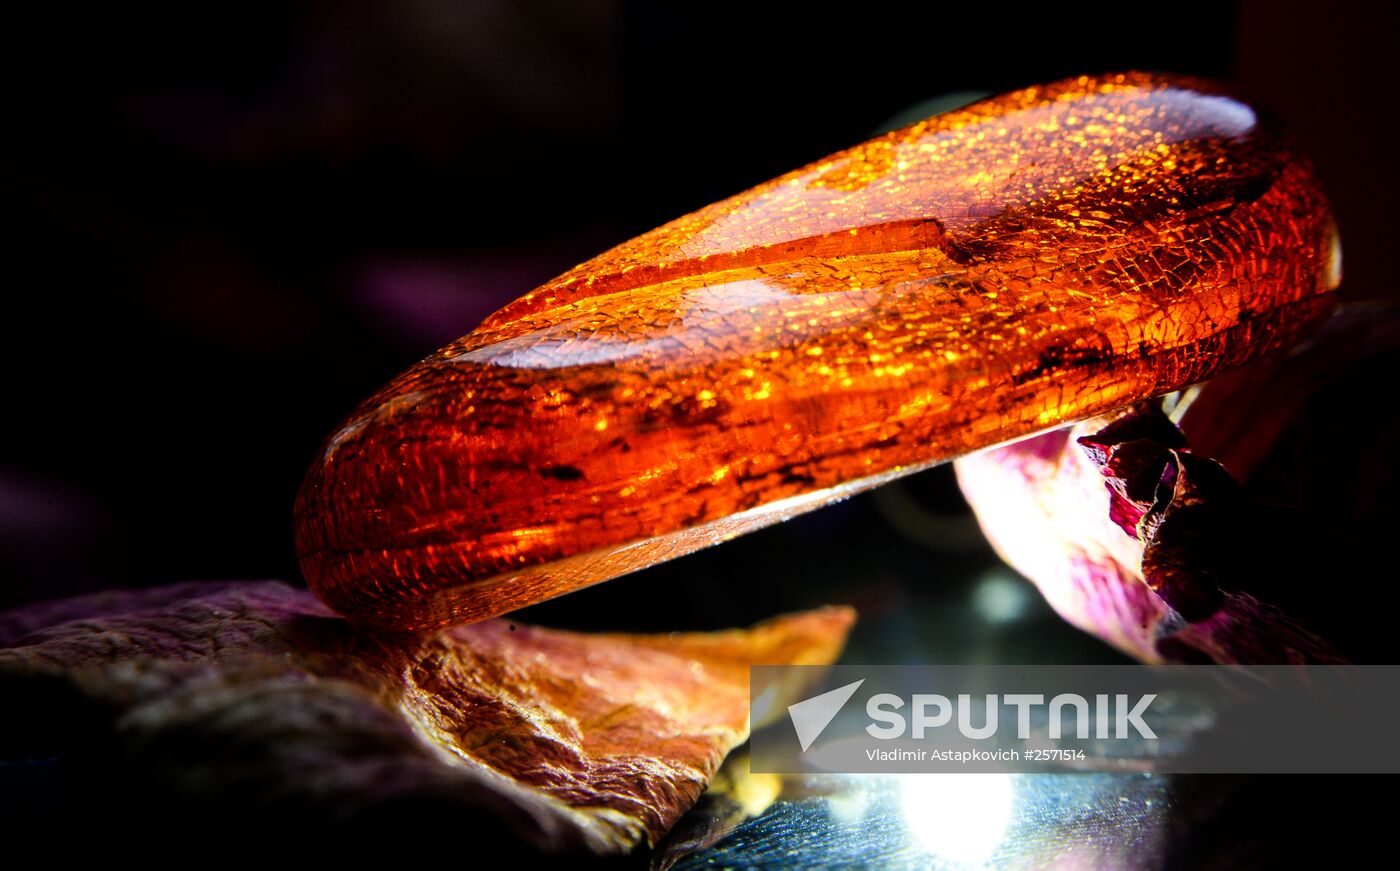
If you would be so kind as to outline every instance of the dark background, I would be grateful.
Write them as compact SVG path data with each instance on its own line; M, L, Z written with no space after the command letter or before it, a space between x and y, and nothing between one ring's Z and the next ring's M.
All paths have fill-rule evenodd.
M86 10L46 3L7 13L0 175L8 221L3 323L4 414L0 432L0 607L90 589L217 577L298 577L289 528L293 494L320 441L358 401L413 361L472 328L482 316L565 268L654 225L862 139L903 108L946 92L1002 90L1084 72L1142 68L1224 77L1285 120L1317 160L1343 227L1348 295L1386 296L1398 192L1388 131L1394 91L1394 13L1282 3L1083 4L1025 12L984 4L774 6L752 2L659 7L637 3L417 0L401 3L286 2L264 12L242 3L206 2L175 8L113 4ZM724 625L842 598L883 622L868 656L975 657L980 632L959 619L932 633L909 606L962 606L996 568L943 469L894 488L536 609L527 619L578 627L677 628ZM1043 636L1065 645L1062 659L1102 654L1097 645L1044 618L1002 641L998 657L1036 656Z

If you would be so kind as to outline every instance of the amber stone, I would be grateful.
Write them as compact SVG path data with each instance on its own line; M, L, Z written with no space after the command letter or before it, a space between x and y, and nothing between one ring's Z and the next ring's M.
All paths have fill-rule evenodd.
M1005 94L889 133L688 215L597 256L506 306L472 332L417 364L359 407L317 456L297 501L296 538L305 576L322 600L354 620L388 627L417 628L483 619L710 545L950 458L1182 387L1297 341L1329 312L1341 269L1333 224L1308 162L1251 108L1206 82L1131 73L1074 79Z

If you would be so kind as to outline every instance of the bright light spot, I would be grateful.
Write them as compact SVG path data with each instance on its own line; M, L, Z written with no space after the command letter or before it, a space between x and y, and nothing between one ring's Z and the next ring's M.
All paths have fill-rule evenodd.
M972 594L972 605L977 614L990 623L1001 624L1014 622L1025 616L1031 604L1031 596L1026 583L1001 573L991 573L981 579L974 588Z
M870 788L853 788L826 796L826 806L829 814L840 826L849 827L859 825L864 821L870 808Z
M909 775L902 779L902 801L905 823L912 836L925 851L949 861L968 866L980 866L990 859L1003 839L1011 819L1014 797L1012 777L1005 773L929 773Z
M1335 226L1329 226L1328 237L1329 248L1324 265L1324 287L1328 290L1334 290L1340 285L1342 278L1342 249L1339 235L1336 230Z

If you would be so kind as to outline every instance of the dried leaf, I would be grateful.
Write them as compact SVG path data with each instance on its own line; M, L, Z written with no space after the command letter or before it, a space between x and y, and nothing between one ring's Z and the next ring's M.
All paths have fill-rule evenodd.
M1306 523L1255 501L1218 463L1189 453L1180 434L1156 405L1148 404L1115 418L1102 418L958 460L958 478L990 541L1007 562L1035 582L1052 606L1066 619L1142 661L1208 661L1229 663L1334 662L1343 658L1331 645L1269 599L1282 564L1302 550L1322 546L1314 534L1296 534Z
M103 763L105 775L129 778L109 813L133 813L132 804L189 825L229 815L296 828L328 826L347 832L363 819L382 829L386 818L420 826L437 819L457 832L474 823L498 842L507 835L540 850L620 853L658 840L702 792L726 754L747 737L749 663L828 663L837 656L854 617L849 609L833 608L778 618L747 630L662 636L584 635L493 620L440 633L369 636L359 633L304 591L278 582L191 583L152 590L111 593L34 606L0 617L0 691L9 703L0 733L0 756L11 759L49 756ZM104 805L101 795L83 794L78 799Z
M1140 659L1263 663L1300 661L1389 660L1389 625L1397 603L1379 554L1388 521L1385 502L1400 485L1391 452L1400 417L1393 405L1377 399L1374 385L1400 379L1400 309L1370 306L1339 311L1319 335L1289 355L1264 361L1198 387L1167 417L1159 401L958 460L958 477L987 534L1006 560L1034 581L1065 618Z
M650 863L653 871L665 871L685 859L712 847L731 835L744 823L764 813L778 798L784 786L784 778L777 774L751 771L747 753L740 751L727 760L695 807L680 820L654 852Z

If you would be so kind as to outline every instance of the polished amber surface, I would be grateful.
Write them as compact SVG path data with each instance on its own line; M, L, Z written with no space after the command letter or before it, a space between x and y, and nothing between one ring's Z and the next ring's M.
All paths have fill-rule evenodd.
M325 602L360 622L411 628L482 619L689 552L954 456L1181 387L1297 340L1329 310L1340 267L1330 215L1306 162L1246 105L1194 79L1127 74L1075 79L1005 94L874 139L665 225L586 262L496 313L477 329L408 370L360 407L317 457L297 502L297 541L305 575Z

